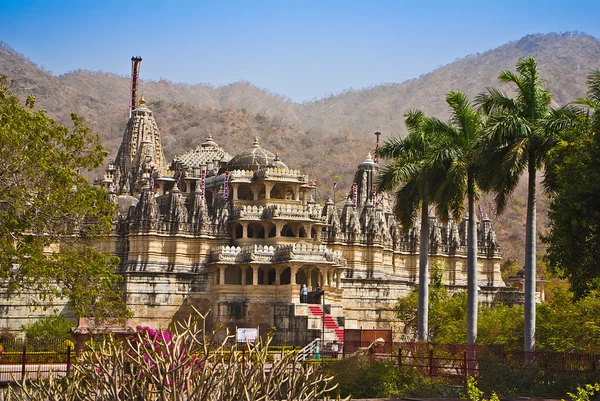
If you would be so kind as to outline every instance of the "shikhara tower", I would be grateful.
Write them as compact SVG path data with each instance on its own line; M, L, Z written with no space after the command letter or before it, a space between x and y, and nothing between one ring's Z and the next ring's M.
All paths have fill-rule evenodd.
M150 173L166 174L167 168L161 142L160 133L152 112L147 108L143 95L138 106L132 110L129 121L123 135L123 139L114 163L116 167L113 179L118 193L139 194L149 178Z

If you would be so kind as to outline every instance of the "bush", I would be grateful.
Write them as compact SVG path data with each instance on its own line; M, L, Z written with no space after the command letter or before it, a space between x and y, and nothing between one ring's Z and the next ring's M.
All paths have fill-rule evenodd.
M552 365L523 367L523 361L502 362L490 355L479 360L479 374L478 381L480 389L488 393L495 392L501 397L513 397L560 398L569 392L576 391L577 387L587 383L600 381L600 372L589 372L567 371L557 363Z
M151 401L164 400L210 401L278 399L301 400L329 400L328 394L336 388L332 383L332 377L296 362L296 353L283 353L281 360L267 363L269 339L263 344L247 344L245 353L235 352L236 344L232 342L233 336L227 336L218 342L219 333L206 334L204 327L205 316L199 315L198 319L191 317L171 333L141 327L132 338L119 341L109 334L98 341L89 341L87 347L73 364L69 376L56 380L51 375L47 380L29 381L25 378L16 388L10 389L7 400L16 401L26 400L31 401L45 400L68 401L93 399L98 401L129 400Z
M393 363L375 361L356 357L346 359L330 365L329 368L334 375L334 381L338 386L338 394L345 397L350 395L354 398L403 398L407 397L426 398L454 397L458 395L456 389L441 382L435 382L410 367L399 367Z
M71 328L73 325L69 320L62 316L49 316L40 319L29 325L24 328L25 336L28 341L46 341L44 340L54 341L58 339L63 341L71 338Z

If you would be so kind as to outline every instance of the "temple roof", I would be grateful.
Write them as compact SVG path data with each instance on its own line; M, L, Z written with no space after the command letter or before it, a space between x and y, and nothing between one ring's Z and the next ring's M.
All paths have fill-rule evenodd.
M251 148L236 155L232 158L222 172L226 171L241 170L250 170L255 171L264 167L275 167L287 169L287 166L279 160L279 157L268 151L260 147L258 140L256 137Z
M209 134L205 142L203 143L195 149L175 157L174 160L180 162L186 166L191 167L199 167L202 165L206 165L215 161L224 162L228 162L231 158L231 156L215 142L210 134Z

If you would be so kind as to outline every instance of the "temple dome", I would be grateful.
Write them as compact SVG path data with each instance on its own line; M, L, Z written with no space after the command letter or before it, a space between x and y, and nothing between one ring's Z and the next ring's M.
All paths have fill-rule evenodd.
M244 170L248 170L255 171L261 168L269 167L288 168L284 163L280 161L278 157L269 151L260 147L257 137L254 142L251 148L232 157L223 171Z

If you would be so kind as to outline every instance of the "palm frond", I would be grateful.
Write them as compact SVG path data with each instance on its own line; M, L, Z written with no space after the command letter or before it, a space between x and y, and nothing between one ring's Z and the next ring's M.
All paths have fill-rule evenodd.
M475 104L480 111L487 115L500 112L512 113L518 109L513 99L508 97L496 88L490 87L486 87L483 93L476 96L475 100Z

